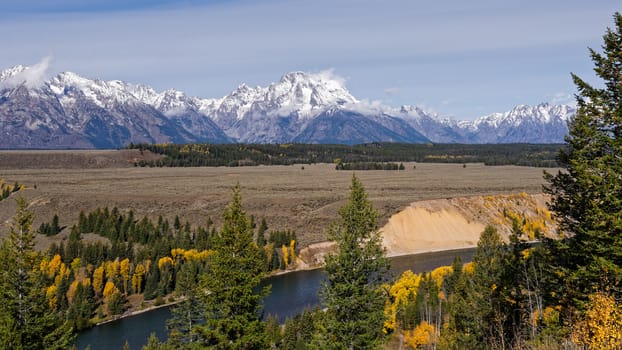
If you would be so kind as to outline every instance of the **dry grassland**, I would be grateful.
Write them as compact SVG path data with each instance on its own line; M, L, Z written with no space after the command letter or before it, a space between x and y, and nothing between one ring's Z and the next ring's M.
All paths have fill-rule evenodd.
M125 211L133 210L138 217L146 215L152 218L162 215L172 221L175 215L196 224L204 224L209 216L218 224L223 209L230 199L230 189L240 182L245 210L259 219L265 217L271 229L295 229L301 246L325 240L328 224L335 219L338 209L347 199L352 172L335 170L332 164L282 166L196 168L143 168L129 167L128 160L135 155L124 151L82 151L78 156L67 150L65 157L53 152L30 151L25 153L15 152L0 152L0 177L11 183L16 181L29 187L20 193L31 202L31 209L36 215L35 228L43 221L51 221L53 214L59 214L61 226L76 223L80 210L87 212L99 207L116 207ZM356 173L363 183L374 205L381 214L381 226L387 222L388 218L414 201L480 195L504 194L521 192L540 193L543 185L542 168L506 166L488 167L481 164L469 164L464 168L459 164L419 164L407 163L405 171L360 171ZM0 236L7 233L9 220L14 213L15 203L10 198L0 202ZM58 239L66 237L68 230L64 230ZM41 248L50 242L41 240ZM57 159L58 163L45 160Z

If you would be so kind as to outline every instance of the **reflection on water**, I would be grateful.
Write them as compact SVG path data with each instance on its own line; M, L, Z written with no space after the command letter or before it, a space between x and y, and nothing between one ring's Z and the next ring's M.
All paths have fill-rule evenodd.
M84 349L89 343L91 350L110 349L121 349L127 339L131 349L139 349L145 345L150 334L154 332L161 340L166 338L165 322L171 316L169 308L161 308L159 309L105 324L88 330L80 334L76 343L78 349ZM318 269L309 271L301 271L272 277L265 280L264 284L271 284L271 292L264 302L265 308L264 314L277 315L281 321L296 314L308 306L313 307L319 304L317 293L322 282L326 278L323 270ZM460 256L464 262L470 261L476 249L469 248L460 250L428 253L391 258L391 272L394 278L407 269L417 272L429 271L439 266L450 265L455 256Z

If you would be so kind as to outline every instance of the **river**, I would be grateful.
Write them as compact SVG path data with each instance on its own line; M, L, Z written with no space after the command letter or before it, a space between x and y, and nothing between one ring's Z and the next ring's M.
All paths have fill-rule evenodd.
M161 339L166 339L167 333L165 327L166 321L171 315L169 307L165 307L94 327L81 333L76 340L77 349L85 349L89 344L91 350L121 349L127 339L131 349L137 350L145 345L150 334L155 333ZM316 306L320 303L317 293L322 282L326 278L323 270L318 269L306 271L298 271L267 278L263 283L272 285L270 294L264 302L264 309L265 315L277 315L281 321L301 311L308 306ZM391 271L392 277L396 277L404 271L409 269L418 272L429 271L437 267L451 264L455 256L459 255L465 263L470 261L476 249L470 248L457 250L418 254L391 258Z

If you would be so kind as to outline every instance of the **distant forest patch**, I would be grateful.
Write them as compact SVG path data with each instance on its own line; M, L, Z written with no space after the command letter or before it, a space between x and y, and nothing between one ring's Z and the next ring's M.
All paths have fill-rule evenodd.
M393 143L368 143L357 145L295 144L130 144L125 148L132 149L147 150L165 157L155 160L138 160L135 166L166 167L231 166L282 165L324 163L346 164L363 163L406 162L450 163L483 163L487 165L513 165L543 167L558 167L557 156L563 145L557 144L415 144Z

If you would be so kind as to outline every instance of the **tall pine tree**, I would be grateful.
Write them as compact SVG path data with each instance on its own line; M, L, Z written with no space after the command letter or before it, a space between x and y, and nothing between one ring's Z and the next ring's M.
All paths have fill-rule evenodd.
M34 249L34 241L35 235L31 228L34 216L27 208L27 202L20 196L16 201L17 209L10 228L9 237L3 240L0 250L0 307L0 347L7 349L65 349L73 339L73 330L59 315L49 310L43 287L43 279L37 267L41 257Z
M322 298L326 307L326 333L322 347L340 349L374 349L379 347L383 338L383 325L385 318L383 309L386 297L381 287L387 275L389 264L377 224L378 213L372 206L360 181L353 174L349 202L339 210L339 218L329 228L329 238L337 243L338 253L327 255L325 269L328 275L328 281L323 285Z
M260 249L253 240L253 233L249 219L242 208L239 183L233 190L232 202L225 208L223 215L223 224L219 234L215 240L214 253L209 262L206 273L200 277L198 293L204 306L204 317L206 323L197 327L198 343L218 349L265 349L269 347L269 342L261 316L261 301L267 290L257 290L264 273L264 263Z
M596 290L611 290L620 298L622 292L618 287L622 281L622 16L617 12L614 16L615 28L606 30L602 54L590 49L591 57L595 65L595 73L604 83L602 88L594 87L574 74L573 79L578 89L577 100L578 107L576 115L569 125L569 134L566 138L567 146L560 154L560 161L564 169L554 176L547 173L546 178L548 184L544 190L552 196L550 206L557 216L562 240L548 242L553 256L557 257L555 264L556 273L560 276L560 281L554 284L562 286L558 291L562 296L561 303L572 305Z

